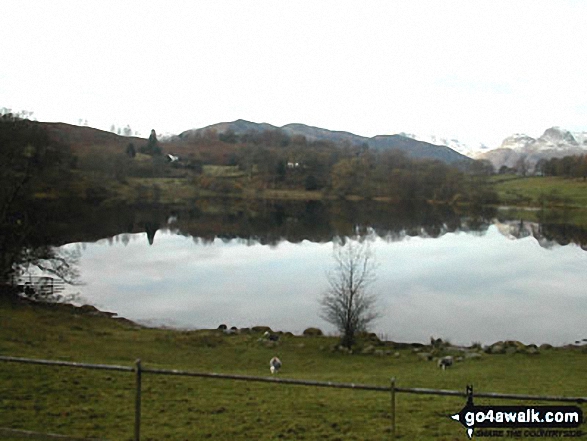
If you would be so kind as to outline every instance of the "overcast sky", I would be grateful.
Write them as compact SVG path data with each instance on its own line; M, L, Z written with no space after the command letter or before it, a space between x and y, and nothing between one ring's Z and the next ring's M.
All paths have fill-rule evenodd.
M493 148L513 132L538 137L546 128L557 125L575 131L587 131L587 1L522 1L326 1L121 1L0 1L0 107L33 111L37 120L76 123L85 118L92 127L129 126L147 136L152 127L159 133L175 133L237 118L280 125L296 122L368 136L403 132L456 138L468 143L482 142Z

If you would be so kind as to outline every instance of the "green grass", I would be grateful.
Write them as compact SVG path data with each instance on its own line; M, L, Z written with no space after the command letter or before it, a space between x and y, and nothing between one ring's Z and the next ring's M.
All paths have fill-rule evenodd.
M247 175L247 173L243 171L237 166L230 166L208 165L203 165L202 170L203 174L207 176L220 177L232 178L239 177L243 177Z
M329 351L336 339L328 337L309 338L283 335L277 347L271 348L259 343L257 334L225 335L218 331L178 331L158 329L139 329L111 319L74 313L71 308L52 306L35 306L1 300L0 305L0 355L132 366L139 357L144 367L269 376L268 360L276 354L285 362L279 377L326 381L353 382L389 386L391 377L396 377L398 386L464 390L466 384L473 384L476 391L561 395L587 395L586 353L576 350L553 349L534 356L522 354L504 355L484 355L481 360L461 362L443 373L431 362L422 361L409 349L400 350L400 356L350 355ZM142 440L193 440L197 439L274 440L280 439L371 440L388 439L390 422L390 395L385 393L154 375L146 373L143 378ZM134 374L128 373L0 362L0 427L129 441L133 437ZM399 394L397 399L399 439L446 440L464 439L463 428L447 417L462 408L465 399L457 398Z
M117 203L121 201L132 203L150 201L165 204L183 204L196 198L213 197L225 197L241 199L318 200L325 199L322 191L309 191L298 189L258 189L232 167L210 166L203 166L208 170L205 174L206 179L223 183L231 182L240 187L241 191L222 191L203 188L196 183L193 177L128 177L122 182L112 179L103 179L91 178L86 175L78 173L68 189L69 194L84 198L89 188L96 187L102 188L107 192L108 196L104 203ZM63 196L49 189L35 193L38 198L56 198Z
M559 206L567 206L587 208L587 182L582 180L553 177L525 177L527 178L496 176L492 178L495 188L502 203L506 205L539 206L543 205L543 201L546 205ZM541 197L546 199L541 202Z

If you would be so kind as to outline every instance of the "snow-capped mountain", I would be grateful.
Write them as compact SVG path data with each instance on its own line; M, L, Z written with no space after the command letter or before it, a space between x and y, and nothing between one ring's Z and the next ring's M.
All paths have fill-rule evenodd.
M536 139L524 134L516 134L509 137L504 140L499 148L509 148L521 151L537 151L564 150L577 147L587 148L587 143L583 144L585 133L574 133L557 127L553 127L546 130L542 136Z
M579 144L585 148L587 148L587 132L573 132L573 135L575 139Z
M587 154L587 132L577 132L573 133L559 127L551 127L544 132L539 138L533 138L525 134L515 134L505 139L499 148L485 152L477 156L477 159L488 159L497 171L503 166L514 167L521 158L525 158L529 171L533 170L537 162L541 159L549 159L555 157L562 157L572 155Z
M457 139L451 139L435 135L427 135L425 136L402 132L401 135L407 137L420 141L426 142L437 145L444 145L462 154L474 159L478 156L490 150L488 146L482 143L466 143L462 142Z
M170 132L166 132L162 133L157 133L157 139L162 142L164 142L171 141L176 135Z
M434 135L425 136L402 132L402 136L429 143L446 146L473 159L489 159L497 170L503 165L513 167L521 156L526 156L532 169L537 161L542 158L560 157L570 155L583 154L587 153L587 132L571 132L556 126L548 129L538 138L534 138L525 134L515 134L506 138L499 147L493 149L482 143L465 143L458 140Z
M522 150L527 146L535 143L536 139L524 134L514 134L506 138L505 138L499 148L506 148L516 150Z
M559 245L557 241L546 237L543 233L540 224L536 222L525 221L521 220L517 221L507 221L501 222L495 219L494 224L502 235L511 240L515 240L530 237L534 237L540 246L544 248L551 249Z

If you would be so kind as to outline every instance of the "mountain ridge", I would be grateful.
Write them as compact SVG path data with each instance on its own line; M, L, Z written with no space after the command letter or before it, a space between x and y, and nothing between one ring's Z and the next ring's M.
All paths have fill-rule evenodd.
M470 162L472 159L448 147L417 140L399 134L389 135L378 135L369 138L344 131L334 131L318 127L311 126L300 123L292 123L279 127L266 123L256 123L239 119L231 122L223 122L196 129L187 130L171 139L176 140L188 140L202 135L207 131L216 131L219 135L231 131L237 135L242 135L248 131L261 132L268 130L281 130L289 136L303 136L310 141L329 141L337 143L346 143L357 146L366 145L376 150L397 149L404 152L409 156L417 158L437 159L447 163Z
M517 163L522 159L525 161L529 171L533 171L537 163L542 159L560 158L566 156L587 154L587 133L583 132L573 133L556 125L547 129L540 137L536 138L520 133L512 135L504 139L500 147L481 154L476 158L489 160L497 171L503 166L510 167L516 167Z

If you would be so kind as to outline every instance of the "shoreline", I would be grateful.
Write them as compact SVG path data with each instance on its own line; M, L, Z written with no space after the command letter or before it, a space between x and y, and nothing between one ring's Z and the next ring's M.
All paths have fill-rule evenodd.
M295 334L289 331L275 330L268 326L257 325L246 328L238 328L234 326L229 328L222 324L215 328L180 328L164 325L152 326L120 316L115 312L101 310L92 305L86 304L78 306L71 303L61 302L45 302L7 294L0 289L0 297L13 303L46 309L57 309L77 315L106 318L136 329L154 329L180 333L221 332L225 335L234 335L262 333L266 331L273 334L297 337L319 337L333 339L339 338L337 335L325 335L320 328L314 327L307 328L300 334ZM450 339L437 338L431 337L430 343L412 342L398 342L391 340L382 340L373 332L367 332L359 336L363 343L368 342L395 349L413 349L415 353L427 348L435 348L439 347L450 350L463 352L476 351L491 354L515 353L510 348L516 348L517 352L537 353L541 350L559 349L582 350L587 351L587 338L577 341L560 345L553 345L548 343L536 344L525 344L516 340L501 340L488 344L474 343L470 345L454 345L450 343Z

